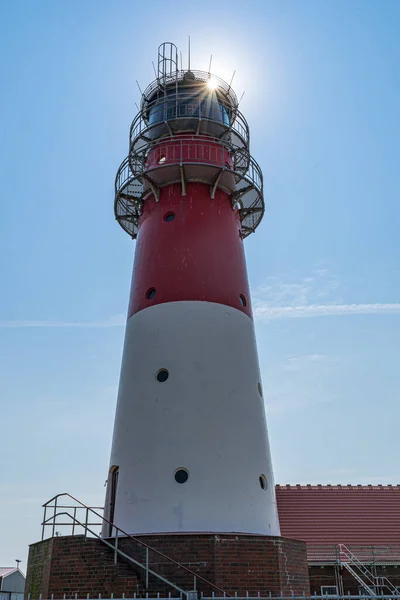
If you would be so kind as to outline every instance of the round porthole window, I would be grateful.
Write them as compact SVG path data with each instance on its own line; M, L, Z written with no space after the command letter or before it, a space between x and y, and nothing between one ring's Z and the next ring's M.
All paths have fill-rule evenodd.
M164 215L164 219L166 222L170 222L174 220L175 218L175 213L173 212L169 212Z
M156 377L157 381L161 382L165 382L168 378L169 377L169 373L167 369L163 368L164 369L161 369L157 372Z
M260 486L264 491L267 490L268 487L268 483L265 475L263 473L261 476L260 474L259 480Z
M244 295L242 294L240 294L239 298L240 302L244 308L245 306L246 308L247 302L247 301Z
M189 477L189 473L185 468L180 468L175 471L174 477L176 482L180 484L184 484L188 479Z
M154 288L149 288L146 293L146 298L149 299L153 299L155 297L156 293L156 289Z

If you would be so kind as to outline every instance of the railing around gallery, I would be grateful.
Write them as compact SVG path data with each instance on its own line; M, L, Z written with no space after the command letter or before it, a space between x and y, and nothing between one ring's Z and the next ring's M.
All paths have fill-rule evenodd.
M228 122L218 117L219 104L215 102L205 104L203 100L196 100L191 96L180 93L175 96L168 96L168 102L160 103L160 99L151 103L148 107L158 111L151 120L145 117L143 112L139 112L132 121L130 132L130 151L136 151L147 145L149 141L154 141L166 135L176 135L185 131L198 134L214 134L228 143L232 149L239 148L249 150L250 137L248 124L242 113L236 109L230 114Z

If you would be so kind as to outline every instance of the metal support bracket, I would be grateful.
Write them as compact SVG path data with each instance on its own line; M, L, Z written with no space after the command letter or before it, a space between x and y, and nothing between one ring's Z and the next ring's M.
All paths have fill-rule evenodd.
M214 199L215 197L215 193L222 175L225 171L226 169L222 167L216 178L214 182L211 187L210 191L210 195L211 199Z
M184 165L180 163L181 184L182 196L186 196L186 180L185 176Z
M237 203L241 203L242 198L247 192L253 188L252 184L245 187L232 194L232 208L234 208Z
M174 134L170 125L169 121L165 120L164 123L167 127L169 133L171 137L174 135Z
M159 202L159 189L156 183L146 174L143 173L139 176L144 179L148 182L150 188L155 198L157 203Z

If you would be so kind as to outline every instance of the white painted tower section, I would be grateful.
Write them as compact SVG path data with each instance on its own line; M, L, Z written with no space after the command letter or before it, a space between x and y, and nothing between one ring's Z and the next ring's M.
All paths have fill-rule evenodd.
M272 535L280 535L269 446L253 322L250 317L239 310L226 305L210 302L181 301L163 303L135 312L127 324L111 457L111 469L118 467L114 521L116 525L131 534L173 532L231 532ZM177 469L186 469L190 475L185 483L177 483L174 476ZM110 516L112 478L110 473L106 499L106 518ZM167 381L159 382L155 376L160 369L168 369ZM263 490L260 477L268 483Z

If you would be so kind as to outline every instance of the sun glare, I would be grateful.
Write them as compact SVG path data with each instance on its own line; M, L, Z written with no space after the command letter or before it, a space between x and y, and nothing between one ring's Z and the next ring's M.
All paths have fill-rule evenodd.
M209 90L214 90L217 88L217 84L218 85L216 80L212 78L210 78L207 82L207 86Z

